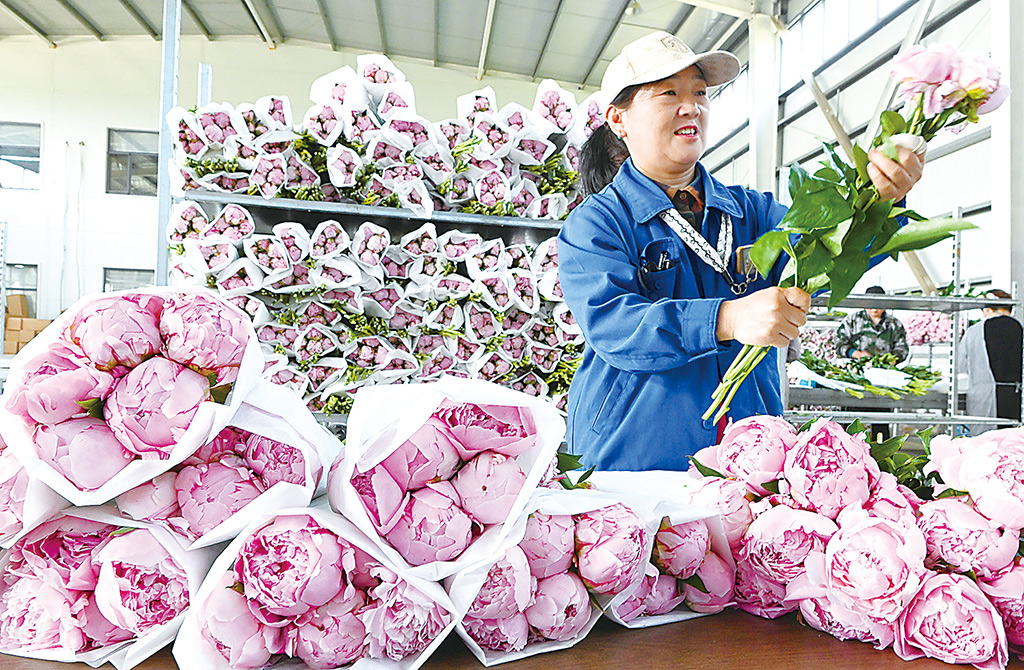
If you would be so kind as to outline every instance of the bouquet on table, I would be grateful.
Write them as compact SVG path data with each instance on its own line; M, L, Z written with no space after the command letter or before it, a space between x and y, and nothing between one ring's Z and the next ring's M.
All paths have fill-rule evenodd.
M908 345L920 345L932 343L949 342L952 330L951 319L948 313L926 311L922 312L916 312L904 321Z
M790 171L790 190L792 205L777 229L761 236L751 251L751 259L763 276L768 276L783 250L790 256L779 286L800 288L810 293L830 289L829 308L845 299L869 267L870 257L887 254L896 259L899 252L922 249L949 236L954 231L975 227L961 219L926 220L917 213L880 198L869 177L867 152L855 145L853 166L846 164L826 142L827 159L813 176L796 165ZM995 66L985 58L958 54L952 47L941 45L928 48L916 46L897 56L892 75L900 82L898 93L906 102L903 114L893 111L882 112L880 133L871 143L891 159L897 160L898 145L923 153L927 142L946 126L956 131L978 120L978 115L997 109L1010 92ZM728 412L730 402L738 387L769 350L766 346L745 345L724 375L703 418L716 422ZM900 228L899 217L916 220Z
M176 466L225 427L262 371L263 359L251 322L239 310L203 290L148 289L85 297L64 313L14 359L2 399L0 423L5 442L30 475L76 505L100 504Z
M197 593L172 649L178 667L251 670L297 659L312 669L385 666L411 670L418 668L456 625L455 609L440 585L411 576L403 566L390 562L371 541L345 519L325 509L289 509L255 521L222 552Z
M60 662L84 662L96 667L108 661L120 670L134 667L172 640L215 555L209 550L186 551L184 539L164 528L123 519L113 509L96 507L68 510L29 531L0 560L0 649L3 653Z
M1024 429L995 430L975 438L952 439L921 432L925 453L914 457L900 451L904 436L871 446L865 439L858 421L847 430L824 418L797 429L777 417L752 417L731 425L720 444L696 453L693 465L706 476L705 486L734 490L717 505L728 528L735 518L736 602L741 609L769 619L797 610L804 623L841 639L856 639L884 649L890 646L904 661L924 657L988 668L1005 667L1009 650L1024 654L1021 611L1024 607L1019 538L1024 522L1024 497L1019 490L1019 473L1024 470Z

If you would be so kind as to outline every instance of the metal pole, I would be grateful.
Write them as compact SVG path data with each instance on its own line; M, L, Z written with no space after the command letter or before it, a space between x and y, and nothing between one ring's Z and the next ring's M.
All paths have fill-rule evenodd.
M749 186L760 191L776 192L777 188L776 177L778 138L779 134L778 123L779 114L778 85L779 37L775 23L769 14L756 14L748 20L750 51L749 74L749 95L751 116L748 128L752 175Z
M169 258L169 250L165 238L165 232L170 220L171 199L170 192L170 163L172 155L172 133L166 122L166 115L177 103L177 91L180 45L181 0L164 0L162 65L161 78L160 115L160 138L158 168L158 228L156 236L157 254L155 285L164 285L168 284Z
M207 106L212 100L212 66L208 63L199 63L198 70L198 94L197 103L199 107Z
M947 405L950 416L958 414L959 406L958 359L960 330L962 314L960 309L954 309L951 315L951 340L949 370L950 377L949 386L949 395ZM952 257L952 280L954 291L959 290L960 271L961 234L958 230L954 235ZM962 218L962 207L958 206L954 208L953 217Z

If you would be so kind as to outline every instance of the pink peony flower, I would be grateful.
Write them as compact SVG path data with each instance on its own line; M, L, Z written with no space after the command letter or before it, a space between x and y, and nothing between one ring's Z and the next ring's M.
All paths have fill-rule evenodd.
M413 492L405 505L401 516L393 527L385 536L389 543L412 565L421 565L435 561L446 561L455 559L467 548L472 538L472 519L459 505L459 495L450 482L438 482Z
M391 530L400 518L408 499L407 493L395 480L382 463L363 473L356 472L350 481L356 491L373 524L381 534L385 534Z
M26 651L46 649L60 649L74 653L85 650L88 641L81 627L80 616L88 601L87 594L47 582L33 575L17 576L12 583L5 586L0 597L0 648L7 650L19 649Z
M249 434L245 441L245 462L255 475L261 479L265 487L268 488L279 482L286 482L303 486L306 480L306 463L301 451L295 447L255 434Z
M657 575L644 602L645 614L652 616L667 614L673 610L685 600L679 589L680 583L673 577L666 575Z
M895 632L894 624L876 620L863 615L859 615L829 601L827 597L807 598L799 600L800 614L805 624L841 640L856 640L873 644L877 650L883 650L893 643Z
M115 379L113 375L92 366L82 353L59 339L24 365L21 379L7 404L7 409L30 423L59 423L86 412L79 403L106 399L113 387Z
M571 571L539 580L537 586L534 603L526 609L525 615L530 626L543 638L561 641L572 640L578 636L590 621L591 607L589 596L582 580Z
M116 503L121 512L134 519L149 521L165 521L172 517L177 517L181 515L175 486L176 472L167 472L159 475L150 481L136 487L116 497Z
M527 520L524 538L519 545L527 558L532 575L538 579L544 578L567 571L572 564L575 546L575 523L570 515L550 515L535 511Z
M80 347L86 356L97 369L111 371L121 368L133 368L163 349L163 340L158 326L164 299L157 296L138 294L129 294L120 296L103 296L95 299L83 307L67 326L66 335L69 340Z
M922 501L910 490L904 486L898 484L895 476L890 473L882 472L876 485L872 491L868 499L862 506L871 516L911 525L916 524L916 518L915 513Z
M734 594L737 607L746 612L763 618L774 619L794 611L798 604L794 601L787 601L787 587L779 582L767 578L754 569L747 561L739 560L736 565L735 585Z
M245 440L248 433L244 431L240 431L229 426L225 428L209 442L199 448L182 463L186 465L195 465L215 462L226 456L243 456L245 452Z
M59 588L80 591L90 591L95 589L98 573L91 561L92 552L116 527L111 525L66 515L62 515L35 528L18 541L11 550L7 571L12 574L23 574L30 573Z
M850 507L839 520L840 529L827 543L824 554L813 554L806 559L807 575L811 582L823 584L831 602L862 615L888 622L895 620L914 596L925 577L924 561L926 553L925 538L916 526L905 526L883 519L869 517L860 507Z
M987 668L1004 668L1008 660L1007 641L999 613L974 582L964 575L937 573L929 573L918 592L900 615L895 628L894 650L901 659L908 660L924 657L935 658L947 663L970 663Z
M253 670L264 667L270 662L271 650L280 646L281 629L263 625L250 611L246 597L233 588L236 584L234 572L226 572L219 580L207 599L199 605L198 617L201 636L214 647L231 666L239 670Z
M201 403L209 398L209 381L204 376L165 358L156 356L139 365L126 376L118 381L104 408L105 419L117 438L124 447L148 460L165 459L184 434Z
M967 492L981 514L1010 530L1024 529L1024 428L1011 428L989 431L974 438L951 439L940 435L933 441L930 460L925 472L935 471L939 474L946 487Z
M126 630L109 621L99 610L93 593L87 593L87 603L80 613L79 618L83 631L93 647L103 647L134 638L135 634L131 631Z
M652 588L658 579L658 575L649 575L645 574L643 578L629 597L617 606L614 611L615 615L622 621L627 623L646 613L646 600L651 594Z
M96 606L106 619L121 628L141 636L154 627L167 623L183 613L189 602L188 578L183 568L157 540L154 534L144 529L134 529L124 533L111 535L93 552L92 563L99 568L95 592Z
M790 424L781 418L772 416L752 416L730 424L723 436L721 444L700 450L693 459L729 477L734 477L747 484L751 491L761 497L770 493L763 485L780 479L787 452L792 449L797 440L796 432Z
M730 478L707 477L700 480L696 486L689 490L689 500L691 504L709 508L718 512L721 518L725 534L731 548L737 549L747 528L753 519L750 502L746 497L747 489L743 482Z
M1008 567L1013 561L1019 547L1018 533L1007 531L985 518L964 501L951 498L923 502L918 511L918 525L924 534L928 551L925 566L935 569L949 567L958 572L972 572L981 577L988 577Z
M52 466L78 488L85 490L94 490L103 485L135 459L135 455L123 447L115 435L102 419L85 418L69 420L55 425L38 425L33 438L39 458Z
M783 473L790 486L790 493L800 506L833 519L848 505L862 503L868 499L871 486L879 477L878 465L870 455L870 447L860 435L851 436L839 425L826 419L820 419L801 434L795 446L787 452Z
M832 520L815 513L793 509L784 505L770 508L758 515L751 524L741 544L740 557L755 571L764 577L780 583L785 584L804 573L804 560L813 552L821 553L829 539L837 532L838 528Z
M452 616L436 602L383 566L379 566L372 572L381 582L369 592L373 604L357 613L365 626L369 655L373 658L389 658L397 661L422 651L451 623Z
M710 537L707 525L702 519L672 526L665 517L655 537L652 561L663 573L681 579L687 579L695 573L710 550Z
M478 405L470 403L455 404L445 400L434 414L449 428L461 458L468 461L478 452L491 451L509 456L517 456L533 446L536 440L536 430L532 414L528 408L492 405Z
M620 502L576 517L576 559L580 577L589 589L597 593L618 593L639 579L644 570L647 531L642 518L631 509Z
M233 382L237 376L251 329L249 321L226 303L210 295L197 293L179 295L167 300L159 321L160 333L165 342L165 356L202 374L217 374L217 383Z
M187 525L188 534L195 540L225 521L263 493L266 489L262 481L258 479L239 457L227 457L219 462L183 467L174 480L174 487L181 516Z
M709 552L695 574L703 588L699 588L688 583L683 584L683 593L687 606L695 612L704 613L717 613L723 611L726 606L732 604L734 594L736 578L736 571L723 559L713 552Z
M1024 653L1024 567L1021 563L1022 558L1017 557L1008 568L991 577L979 579L978 585L994 605L1001 616L1010 649L1020 658Z
M526 647L529 637L529 623L524 613L517 613L508 617L495 620L478 619L470 616L464 617L462 624L468 635L484 649L503 652L510 652L521 651Z
M428 483L451 479L459 465L459 456L457 448L446 426L435 416L431 416L415 433L383 461L383 466L402 490L411 490L423 487Z
M311 670L324 670L336 668L353 662L365 654L366 629L349 602L332 601L317 609L310 619L298 625L296 633L296 654Z
M533 588L537 579L531 576L526 556L517 545L509 549L504 556L491 567L485 581L468 611L468 615L480 619L505 619L523 611L531 604Z
M235 572L244 589L244 595L257 604L255 614L266 613L280 617L294 617L325 605L340 593L345 584L342 563L343 553L350 552L337 536L306 516L285 516L276 518L249 536L242 547L235 565Z
M526 481L526 475L512 457L484 450L462 467L451 481L460 499L463 509L476 521L483 525L500 523L506 520L519 494L524 488Z
M0 441L0 538L21 530L24 517L24 505L29 477L23 466L9 449L3 447Z

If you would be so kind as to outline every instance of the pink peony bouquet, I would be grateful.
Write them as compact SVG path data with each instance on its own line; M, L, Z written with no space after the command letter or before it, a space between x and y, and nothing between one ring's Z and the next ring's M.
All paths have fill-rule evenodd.
M410 573L437 580L487 556L488 538L501 537L508 519L517 517L544 473L562 436L565 424L550 405L483 381L445 378L437 382L412 386L370 387L361 388L349 419L346 459L331 472L327 492L333 508L358 524L393 560L415 566Z
M411 667L419 666L456 625L455 609L439 585L416 578L381 554L378 548L344 518L320 509L295 509L252 524L223 551L197 593L172 651L179 667L242 670L264 668L295 658L309 668L334 668L368 660Z
M237 308L202 290L139 290L85 297L61 316L15 358L4 392L0 423L6 441L33 478L37 478L76 505L101 503L175 466L224 427L256 380L263 363L250 319Z
M133 667L173 640L194 595L215 556L208 550L186 552L183 539L163 527L123 520L113 509L96 507L69 510L38 526L19 540L4 557L0 581L0 652L51 661L80 661L96 666L109 661L120 670Z
M950 341L952 329L950 316L946 313L925 311L927 312L916 312L904 321L908 345L920 345L932 343L946 342Z

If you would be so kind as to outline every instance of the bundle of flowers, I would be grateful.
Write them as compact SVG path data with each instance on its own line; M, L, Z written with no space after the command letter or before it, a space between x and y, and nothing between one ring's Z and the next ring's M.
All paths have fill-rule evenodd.
M803 351L807 351L811 353L815 356L831 363L837 362L840 359L836 350L835 337L835 330L832 328L821 328L807 327L801 330L800 337L800 341Z
M161 527L124 520L112 509L96 507L71 509L38 526L19 540L0 562L0 652L52 661L89 663L95 667L110 661L120 670L133 667L173 640L191 601L215 556L209 550L185 551L185 539Z
M68 506L68 502L51 489L30 476L12 450L7 448L0 435L0 546L8 548L27 531L39 523L50 518L58 511Z
M905 327L908 345L921 345L930 343L949 342L952 330L951 319L947 313L926 311L914 313L903 322Z
M440 585L417 578L382 555L379 548L342 517L321 509L292 509L253 523L222 552L197 592L172 651L179 667L243 670L265 668L294 659L313 669L387 666L409 670L419 667L456 624L454 608Z
M251 322L241 311L203 290L151 289L84 297L57 319L15 357L4 392L0 420L5 442L30 475L77 505L99 504L174 467L222 430L262 372L263 360Z
M563 302L557 278L557 239L546 239L535 248L453 230L439 235L432 222L394 239L388 230L367 221L353 231L332 220L323 221L311 232L294 222L276 224L271 235L256 235L247 211L232 204L210 217L197 202L181 202L169 226L168 241L181 240L171 250L184 253L175 260L174 282L212 287L251 317L266 355L278 357L266 376L301 393L313 411L348 412L353 390L374 384L433 380L444 374L481 378L552 399L560 409L583 347L581 331ZM194 221L236 221L234 238L208 232L213 227ZM213 265L205 256L187 251L222 246L225 265ZM277 250L272 256L259 250Z
M357 69L346 66L316 79L310 88L311 107L292 126L291 104L284 96L268 96L253 104L215 103L199 109L174 108L165 119L175 135L175 176L179 191L205 190L255 195L402 207L421 212L453 210L494 215L560 218L583 199L575 188L579 147L603 121L598 100L592 96L578 110L574 95L550 80L540 82L532 111L514 102L499 109L491 87L458 97L459 118L433 123L416 114L414 86L385 55L367 54L358 57ZM561 196L566 206L541 206L540 199Z
M410 564L410 574L436 581L490 556L494 545L509 531L507 521L517 519L546 472L564 435L564 422L549 403L478 380L447 378L430 384L381 386L365 389L357 395L348 424L346 455L331 470L327 493L333 509L350 519L380 547L380 551L396 564Z
M777 417L752 417L731 425L720 444L696 453L695 466L709 478L701 486L716 489L707 502L717 501L732 539L736 568L735 600L741 609L769 619L798 610L802 622L836 637L870 642L879 650L891 647L904 660L926 657L984 668L1005 667L1008 657L1008 642L1019 642L1024 595L1020 580L1019 535L1024 523L1024 498L1019 491L1019 474L1024 468L1024 430L1012 429L988 432L976 438L925 440L925 455L912 457L899 451L903 437L872 445L865 441L857 423L848 431L824 418L796 429Z
M166 525L191 540L190 549L212 545L232 538L256 516L278 509L308 505L316 492L326 462L333 462L341 450L340 442L319 426L295 394L277 385L262 381L247 397L226 428L177 466L153 479L118 496L115 502L122 513L134 519Z

